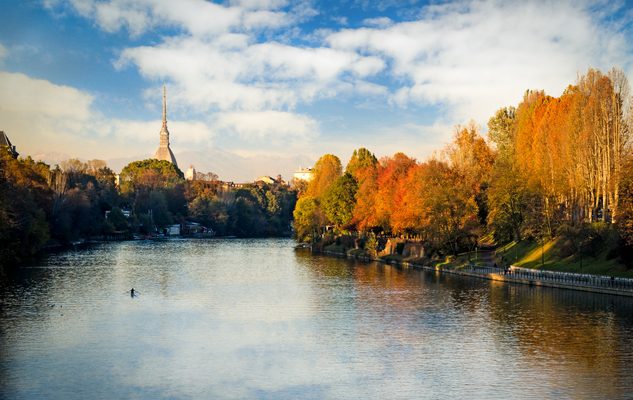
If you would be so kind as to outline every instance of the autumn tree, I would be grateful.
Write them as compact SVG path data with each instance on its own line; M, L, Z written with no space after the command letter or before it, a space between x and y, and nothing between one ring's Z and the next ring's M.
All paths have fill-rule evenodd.
M354 151L346 167L346 171L345 172L350 174L358 183L362 182L362 181L367 173L375 168L378 162L378 161L374 154L365 148L360 148Z
M309 182L306 194L315 198L319 198L327 191L329 187L335 180L341 176L342 172L342 166L340 160L337 156L330 154L325 154L316 162L313 168L313 179Z
M633 155L631 151L627 151L622 168L622 172L620 176L620 194L621 200L620 215L617 222L618 229L622 242L623 249L621 253L622 257L629 268L633 268Z
M385 232L391 232L392 224L392 216L395 210L402 206L403 197L407 190L405 181L410 169L416 165L415 159L409 157L402 153L397 153L392 157L386 157L381 160L377 172L376 182L377 186L373 201L375 206L376 222Z
M429 192L427 187L428 183L426 178L427 170L429 163L421 163L410 168L404 180L404 184L405 190L401 200L400 207L397 207L393 212L391 220L393 232L422 235L428 230L429 224L430 212L425 201L426 197L433 194Z
M590 223L601 222L595 229L613 232L612 224L616 223L622 237L626 236L629 218L628 175L631 168L625 161L630 152L631 133L633 129L633 104L626 75L616 68L606 74L590 68L575 84L569 85L558 98L537 90L527 90L517 107L505 107L498 110L488 122L489 146L473 123L456 128L453 140L441 154L440 158L421 163L401 153L381 159L378 163L372 153L363 148L354 151L345 171L358 183L354 199L331 195L326 201L337 206L328 206L327 218L338 221L334 210L347 212L349 204L354 203L350 226L362 232L370 230L389 234L421 236L441 252L455 252L470 246L485 229L492 232L498 242L565 235L592 230ZM337 163L332 162L333 168L317 168L319 178L306 190L313 196L309 203L312 211L325 206L324 194L340 174Z
M379 164L374 154L365 148L361 148L354 151L345 171L352 175L357 183L356 201L352 213L352 224L361 232L374 228L378 226L378 221L376 215L376 194L378 187L377 181Z
M454 254L461 250L471 247L477 235L477 207L474 197L470 194L467 181L457 170L453 169L445 162L435 160L431 160L421 166L417 172L412 175L417 182L416 187L421 191L417 193L419 199L415 207L421 210L418 216L420 224L418 228L429 243L433 243L433 248Z
M463 187L468 191L466 195L473 198L477 205L477 215L481 225L485 226L488 214L487 191L490 184L491 173L494 160L494 154L484 139L479 135L478 130L473 121L465 127L458 126L452 143L446 148L445 153L450 166L463 181Z
M48 203L43 201L50 193L44 184L45 179L41 174L40 165L30 160L15 160L10 153L0 147L0 266L14 266L25 261L39 251L49 238L49 229L45 211L42 206Z

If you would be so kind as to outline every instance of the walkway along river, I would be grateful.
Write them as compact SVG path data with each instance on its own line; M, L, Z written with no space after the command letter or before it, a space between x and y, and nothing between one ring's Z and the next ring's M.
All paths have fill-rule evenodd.
M407 261L385 260L376 257L372 262L386 262L393 265L418 268L446 273L492 280L497 281L535 286L542 286L591 292L633 297L633 279L627 278L586 274L531 269L511 266L507 269L490 266L483 266L472 263L464 268L447 268L440 265L432 265ZM344 256L339 253L324 251L323 254L338 257ZM360 258L369 261L365 256ZM357 258L353 256L346 256L350 258Z

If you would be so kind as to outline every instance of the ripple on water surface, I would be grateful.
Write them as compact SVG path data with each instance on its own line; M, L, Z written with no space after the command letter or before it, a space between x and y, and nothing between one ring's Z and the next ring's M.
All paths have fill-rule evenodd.
M574 398L628 398L633 392L633 305L630 299L553 289L503 285L499 283L315 256L293 250L293 242L285 239L235 240L207 240L141 241L101 244L86 250L53 254L40 264L2 278L0 308L0 397L21 399L148 398L447 398ZM130 298L131 286L139 292L139 297Z

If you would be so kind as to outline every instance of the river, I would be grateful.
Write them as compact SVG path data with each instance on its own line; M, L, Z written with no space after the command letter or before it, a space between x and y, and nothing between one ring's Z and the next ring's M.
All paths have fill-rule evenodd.
M37 264L0 278L0 399L158 399L162 398L267 399L492 399L564 398L569 399L621 399L633 397L633 299L547 288L531 287L318 256L293 250L294 243L287 239L215 239L103 243L87 249L52 254ZM132 286L139 292L138 298L129 296Z

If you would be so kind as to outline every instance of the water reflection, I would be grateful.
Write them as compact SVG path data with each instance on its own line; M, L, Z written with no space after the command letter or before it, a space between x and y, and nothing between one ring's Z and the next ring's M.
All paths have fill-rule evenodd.
M420 271L320 257L293 251L291 240L223 240L113 243L100 245L86 251L63 253L51 256L40 265L2 279L0 307L0 398L317 398L627 398L633 387L632 300L623 298L552 289L502 285L498 283ZM130 298L132 286L139 291L140 297Z

